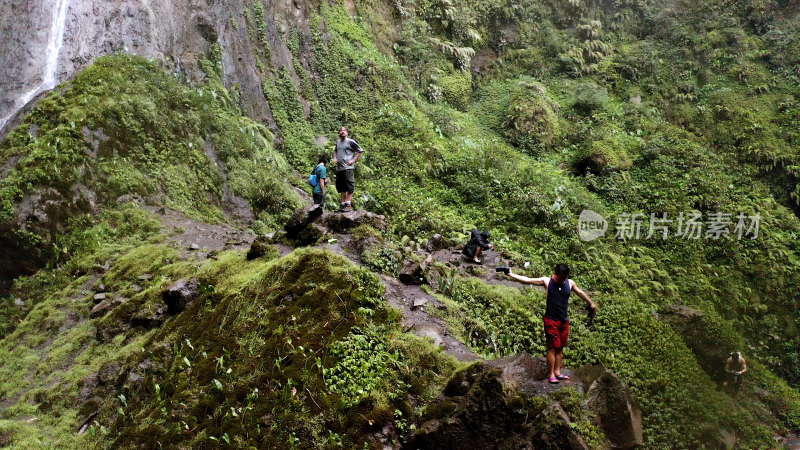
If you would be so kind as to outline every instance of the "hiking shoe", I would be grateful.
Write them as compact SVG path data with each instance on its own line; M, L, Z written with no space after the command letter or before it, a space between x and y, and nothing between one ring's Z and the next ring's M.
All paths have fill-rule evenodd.
M353 209L351 205L345 205L342 209L341 211L344 212L349 212L353 211Z

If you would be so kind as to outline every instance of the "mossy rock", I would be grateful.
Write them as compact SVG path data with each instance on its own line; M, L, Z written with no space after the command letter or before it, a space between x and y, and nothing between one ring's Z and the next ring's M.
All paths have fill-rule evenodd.
M626 170L632 167L632 159L628 154L625 147L616 139L609 138L596 141L592 141L588 146L581 147L573 157L572 166L575 172L582 175L588 173L599 175L611 170Z
M437 83L441 88L444 100L451 106L461 111L465 111L469 105L472 91L472 80L471 73L458 71L447 75L441 76L437 78Z
M520 82L521 89L513 96L505 114L505 119L503 123L504 133L513 143L526 149L534 149L538 147L546 147L551 145L559 129L558 119L555 113L556 104L551 100L547 96L545 87L539 83L533 82Z
M276 246L272 243L272 239L266 236L259 236L252 242L251 246L246 255L246 260L252 260L257 258L272 259L279 257L279 252Z

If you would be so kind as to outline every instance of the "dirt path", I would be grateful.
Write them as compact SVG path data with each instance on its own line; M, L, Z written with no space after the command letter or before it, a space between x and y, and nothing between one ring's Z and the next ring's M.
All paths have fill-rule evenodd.
M157 207L145 207L145 209L155 216L161 223L164 230L168 236L167 240L175 245L180 251L182 259L205 259L209 252L234 249L247 249L256 237L249 229L238 229L228 223L210 224L191 219L176 211Z
M453 337L448 330L444 321L427 313L426 309L440 307L441 303L418 286L405 285L395 278L385 275L380 275L386 287L386 299L388 304L400 310L403 315L402 322L405 330L413 333L418 336L431 338L435 344L440 346L448 353L460 361L474 361L482 358L470 350L467 345Z

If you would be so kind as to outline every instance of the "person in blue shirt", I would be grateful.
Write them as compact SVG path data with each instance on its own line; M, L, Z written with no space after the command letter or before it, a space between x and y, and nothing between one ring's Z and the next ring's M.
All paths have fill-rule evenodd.
M318 164L314 169L312 173L317 175L318 183L313 189L312 196L315 207L320 207L324 208L326 192L327 172L326 165L329 161L329 157L325 154L321 154L318 160Z

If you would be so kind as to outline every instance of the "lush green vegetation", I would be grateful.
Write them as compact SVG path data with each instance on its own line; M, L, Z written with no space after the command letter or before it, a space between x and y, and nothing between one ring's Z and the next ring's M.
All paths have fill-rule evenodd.
M644 2L549 2L402 0L390 3L362 2L352 18L344 5L323 3L313 14L310 36L291 29L285 36L294 59L290 68L273 66L262 5L258 0L244 14L275 125L272 131L241 116L220 80L219 47L204 62L209 78L201 86L187 87L145 60L123 56L104 58L45 100L1 146L3 158L20 158L0 184L0 222L11 228L21 198L53 188L65 199L78 182L95 192L104 214L88 218L80 207L66 208L59 237L14 228L22 245L53 244L56 267L18 281L16 291L30 295L23 310L3 298L1 369L0 401L13 401L0 418L0 430L15 436L67 445L78 441L293 446L361 446L370 430L391 423L402 436L456 367L454 362L399 330L374 274L330 253L307 249L283 258L246 262L234 251L202 265L177 261L150 217L132 205L116 207L117 198L129 193L211 223L227 220L222 208L226 183L256 210L258 233L277 229L300 202L285 179L292 170L305 174L321 148L313 143L346 123L366 152L357 173L356 205L387 216L392 230L362 256L367 269L396 274L407 242L423 242L436 232L458 242L472 226L491 230L498 248L528 275L546 275L556 262L568 261L579 284L592 290L601 310L591 330L576 305L567 364L603 363L625 379L643 410L646 444L651 447L718 447L729 433L744 447L771 447L773 434L800 429L800 322L796 289L800 282L798 146L800 142L800 37L797 13L783 2L733 5L711 0L673 6ZM431 290L448 308L441 312L455 334L483 357L542 351L540 314L544 301L540 292L493 286L440 269L440 280ZM740 348L751 363L751 376L737 399L721 391L693 339L656 317L661 307L686 304L703 313L702 344L724 352ZM161 287L187 274L200 277L205 292L189 311L155 331L128 330L101 344L91 339L90 324L111 326L133 311L155 307ZM98 423L86 437L74 437L76 385L109 360L134 371L145 360L154 361L111 402L99 404ZM717 212L731 214L731 239L679 239L674 221L668 239L646 239L649 215L699 214L704 219ZM128 306L101 320L72 322L70 311L86 320L88 297L70 302L95 267L116 258L106 283L131 296ZM578 214L587 208L609 219L609 234L589 243L578 239ZM617 217L643 213L642 239L614 239ZM758 239L737 239L733 227L737 214L761 215ZM31 402L45 406L47 420L27 425L13 419L35 412ZM127 291L140 272L162 277L140 292Z

